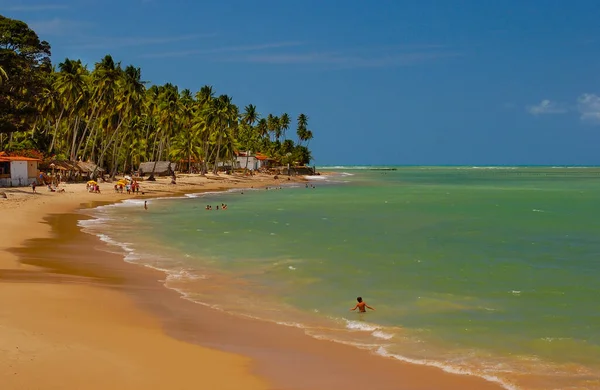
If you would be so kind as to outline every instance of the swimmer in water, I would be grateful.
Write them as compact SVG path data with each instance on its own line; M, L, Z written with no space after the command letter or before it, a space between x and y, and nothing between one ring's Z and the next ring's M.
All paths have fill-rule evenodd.
M366 308L368 308L371 310L376 310L365 303L367 302L363 302L363 301L362 297L357 297L357 300L358 302L355 307L350 309L352 311L356 310L358 308L361 313L365 313L366 312Z

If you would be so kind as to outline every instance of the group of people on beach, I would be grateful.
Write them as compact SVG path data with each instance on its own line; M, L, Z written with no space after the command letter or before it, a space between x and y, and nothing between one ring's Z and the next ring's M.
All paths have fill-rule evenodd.
M100 188L98 184L89 184L89 182L86 186L87 190L92 193L96 193L100 194Z
M216 207L216 210L221 210L219 209L226 210L227 208L227 204L222 203L221 206L221 208L220 209L218 204ZM206 205L205 210L212 210L212 205Z
M132 183L128 183L124 185L122 184L124 183L118 183L114 185L114 189L116 193L124 193L124 189L128 194L138 194L140 190L140 187L138 182L134 180Z
M49 192L65 192L65 189L63 188L59 189L58 186L54 186L51 184L47 184L47 188ZM34 180L31 185L33 194L37 194L36 187L37 189L37 184Z

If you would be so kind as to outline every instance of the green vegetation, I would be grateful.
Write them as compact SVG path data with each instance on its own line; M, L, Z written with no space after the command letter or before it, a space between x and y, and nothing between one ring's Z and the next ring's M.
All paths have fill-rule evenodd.
M143 81L140 68L129 65L124 68L108 54L90 70L80 60L66 59L53 69L50 62L50 46L23 22L0 16L0 150L19 150L36 149L53 158L69 160L91 160L114 175L118 171L127 172L136 168L140 162L169 159L180 162L185 161L189 170L193 161L202 161L202 173L217 169L220 161L232 161L235 151L261 153L278 160L282 164L304 165L310 163L311 155L307 145L313 136L308 127L306 114L299 114L297 121L297 143L285 137L291 123L289 114L261 116L254 105L250 104L241 112L228 95L216 96L211 86L203 86L195 95L188 89L179 91L177 86L170 84L149 86Z

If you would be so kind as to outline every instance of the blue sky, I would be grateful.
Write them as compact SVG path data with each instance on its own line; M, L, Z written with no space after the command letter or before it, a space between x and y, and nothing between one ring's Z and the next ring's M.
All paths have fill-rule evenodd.
M559 164L600 165L600 1L415 1L241 0L231 1L123 0L119 1L59 0L55 2L0 0L0 14L25 21L52 45L53 62L57 64L66 57L80 58L91 66L108 52L116 59L142 68L143 79L158 84L170 82L193 91L208 83L219 93L229 94L240 107L253 103L262 115L288 113L295 118L301 111L309 115L309 127L316 137L310 144L317 165L344 164L470 164Z

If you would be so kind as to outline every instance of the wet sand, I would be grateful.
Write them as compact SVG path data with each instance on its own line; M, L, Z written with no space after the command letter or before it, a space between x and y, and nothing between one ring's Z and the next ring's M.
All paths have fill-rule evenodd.
M9 379L7 389L49 388L184 388L303 389L501 389L498 385L479 378L445 373L437 368L413 365L382 357L352 347L308 337L301 330L226 314L183 299L177 292L165 288L161 282L166 276L161 272L124 262L121 256L105 252L106 245L93 236L81 232L76 225L77 220L86 217L71 211L81 203L72 201L53 204L52 214L22 205L20 209L2 210L3 215L13 215L12 246L23 245L10 250L12 257L5 256L8 240L0 242L0 332L0 377ZM8 237L7 223L3 225L1 237ZM46 223L36 223L43 217Z

